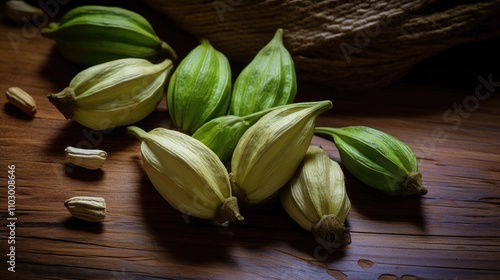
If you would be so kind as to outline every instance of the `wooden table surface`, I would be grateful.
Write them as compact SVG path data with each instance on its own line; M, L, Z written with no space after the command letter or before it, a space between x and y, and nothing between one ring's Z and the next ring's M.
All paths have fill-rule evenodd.
M475 44L444 53L418 66L403 80L384 89L354 93L340 91L300 81L297 101L332 99L334 108L319 117L317 126L367 125L387 132L407 143L416 154L428 194L421 197L388 197L364 185L346 173L348 193L353 205L347 220L353 242L341 251L332 252L316 245L310 233L304 231L289 217L276 199L242 212L246 219L243 223L226 227L181 215L164 201L149 181L142 169L138 141L127 136L123 127L108 133L92 131L64 118L46 98L48 93L61 91L80 69L61 58L54 48L54 42L40 36L39 29L7 22L2 15L0 26L0 90L17 85L34 96L39 109L34 119L27 118L1 96L0 129L0 171L1 279L311 279L405 279L500 279L500 91L498 65L487 61L498 57L498 41ZM145 5L128 2L127 7L146 15L160 35L173 45L181 58L197 43L195 39ZM107 202L109 215L102 224L90 224L72 218L63 205L65 199L79 195L103 196ZM100 172L68 167L63 150L68 145L103 149L109 153L108 159ZM157 110L138 124L141 128L171 127L164 100ZM15 166L15 216L7 215L8 175L9 165ZM335 160L340 160L334 145L328 140L315 137L314 143L322 145ZM15 246L15 272L9 271L10 263L11 246ZM464 66L468 60L473 66Z

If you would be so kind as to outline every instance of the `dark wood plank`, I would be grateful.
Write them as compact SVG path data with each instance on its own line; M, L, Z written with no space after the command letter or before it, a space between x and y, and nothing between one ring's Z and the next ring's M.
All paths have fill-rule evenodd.
M387 197L361 183L346 172L347 187L352 206L347 222L352 235L352 243L342 251L332 252L317 245L311 234L302 230L285 212L276 198L244 211L245 222L227 227L182 215L165 202L151 184L142 169L138 141L127 136L123 127L108 133L92 131L65 119L46 98L46 94L63 89L80 69L58 56L52 41L41 37L39 33L24 35L26 42L20 43L16 53L8 38L14 34L23 35L23 27L6 22L2 19L0 35L0 88L4 90L11 86L19 86L32 94L38 105L37 116L32 119L25 117L2 97L0 120L0 198L1 202L0 275L9 279L340 279L402 279L498 279L500 275L500 140L500 88L495 87L488 97L473 104L476 86L481 84L476 75L470 77L471 87L454 87L424 84L418 77L409 78L383 89L364 92L341 92L300 81L297 101L332 99L335 107L318 118L317 126L366 125L388 132L406 142L417 156L424 183L430 193L421 197ZM158 13L139 2L104 1L141 12L149 18L162 38L168 38L181 58L197 43L196 39ZM64 200L74 195L94 195L106 197L109 214L103 224L89 224L72 218L63 206ZM10 164L16 165L16 273L8 272L7 256L9 252L7 220L7 171ZM63 149L68 145L104 149L110 154L102 170L90 171L66 165ZM138 124L142 128L171 127L164 100L156 111ZM334 160L341 161L338 152L330 139L315 137L312 143L322 146ZM500 80L496 73L484 72L481 77ZM466 106L462 115L455 111L456 106ZM71 1L62 11L80 3ZM235 65L236 74L242 65Z

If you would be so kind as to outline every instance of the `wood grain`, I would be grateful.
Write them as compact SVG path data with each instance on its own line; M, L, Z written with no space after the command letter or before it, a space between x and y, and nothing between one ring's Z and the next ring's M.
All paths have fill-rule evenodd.
M347 186L352 208L347 221L353 242L342 251L330 252L315 243L310 233L305 232L289 217L276 199L243 211L245 222L228 227L182 215L164 201L151 184L142 169L138 141L127 136L123 127L107 133L92 131L66 119L47 101L46 94L62 90L80 69L61 58L54 48L54 43L37 33L18 45L18 52L14 51L8 34L23 34L23 27L2 20L0 27L0 89L17 85L33 95L38 106L36 118L27 118L2 97L0 120L0 171L1 279L338 279L498 279L500 275L500 107L499 88L496 84L488 97L474 104L475 88L481 84L477 76L499 82L500 76L488 71L469 75L468 87L453 87L413 82L419 78L414 76L381 90L369 92L338 92L325 87L299 82L299 101L331 99L335 107L318 118L317 126L367 125L387 132L406 142L417 156L424 183L430 193L421 197L387 197L359 182L346 171ZM183 57L197 43L195 39L161 15L142 4L106 1L142 12ZM64 200L74 195L95 195L104 197L108 205L108 216L103 224L90 224L72 218L63 206ZM101 171L89 171L65 164L64 148L69 145L102 149L108 151L108 159ZM16 186L15 273L8 271L7 255L9 251L7 220L8 166L15 164ZM171 127L164 100L155 112L137 124L147 130L157 127ZM313 143L322 146L334 160L340 161L337 149L329 139L315 137ZM462 115L453 110L456 106L464 107Z

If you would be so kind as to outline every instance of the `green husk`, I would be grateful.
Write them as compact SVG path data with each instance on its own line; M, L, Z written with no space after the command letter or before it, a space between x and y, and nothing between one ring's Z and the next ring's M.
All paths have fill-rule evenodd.
M335 144L338 149L343 164L356 178L368 185L384 193L391 195L410 195L415 194L422 195L427 193L427 189L422 186L422 176L418 169L418 165L416 157L409 147L404 143L398 139L384 132L371 128L363 126L351 126L342 128L322 127L316 127L315 133L333 138Z

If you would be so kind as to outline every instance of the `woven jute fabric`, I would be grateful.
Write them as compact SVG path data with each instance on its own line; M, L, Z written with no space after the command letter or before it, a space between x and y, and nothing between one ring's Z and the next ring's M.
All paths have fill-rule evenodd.
M466 1L440 0L417 1L407 0L391 1L373 0L369 1L287 0L282 1L270 0L232 0L210 1L182 0L145 0L149 5L159 10L180 26L197 37L209 39L211 43L231 60L246 65L273 36L277 28L284 28L284 44L292 55L296 66L297 77L302 80L312 81L345 90L359 90L383 87L403 77L416 64L450 47L469 42L489 39L500 35L500 0Z

